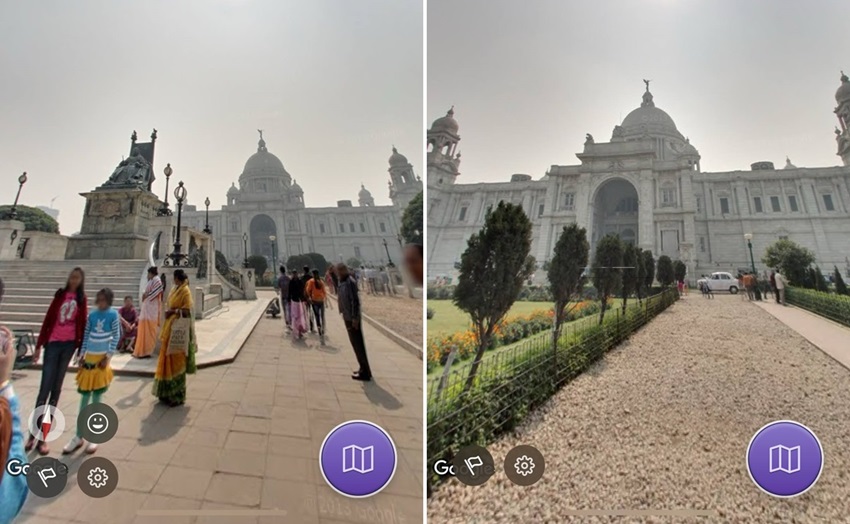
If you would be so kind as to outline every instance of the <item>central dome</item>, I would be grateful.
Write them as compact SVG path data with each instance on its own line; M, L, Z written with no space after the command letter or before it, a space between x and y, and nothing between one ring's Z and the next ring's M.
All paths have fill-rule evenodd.
M630 112L623 121L621 125L625 136L646 135L665 135L681 138L681 134L679 133L673 120L666 112L655 106L652 95L649 91L647 85L647 89L643 96L643 101L641 106Z
M240 176L240 181L247 178L268 177L282 177L288 180L291 178L279 158L267 150L265 141L261 138L258 143L258 149L246 162L242 173Z

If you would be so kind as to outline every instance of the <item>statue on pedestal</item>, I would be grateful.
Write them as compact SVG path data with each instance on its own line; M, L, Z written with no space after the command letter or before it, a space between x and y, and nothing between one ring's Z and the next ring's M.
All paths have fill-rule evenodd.
M134 148L130 157L120 162L108 180L103 187L136 187L148 189L152 180L152 173L151 166L147 160L142 156L138 148Z

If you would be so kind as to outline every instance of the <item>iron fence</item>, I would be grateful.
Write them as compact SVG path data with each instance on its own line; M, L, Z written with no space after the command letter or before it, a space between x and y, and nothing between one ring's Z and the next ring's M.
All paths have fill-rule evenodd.
M679 295L675 289L667 289L638 303L631 303L624 312L620 307L607 310L603 323L599 324L598 315L583 318L563 326L557 344L553 344L554 335L551 330L530 337L509 347L485 353L474 376L470 378L473 361L454 366L447 373L428 381L428 430L427 434L429 483L440 481L434 472L434 463L440 460L451 461L457 450L472 444L485 445L503 432L511 430L535 408L545 402L563 385L580 374L603 355L676 301Z

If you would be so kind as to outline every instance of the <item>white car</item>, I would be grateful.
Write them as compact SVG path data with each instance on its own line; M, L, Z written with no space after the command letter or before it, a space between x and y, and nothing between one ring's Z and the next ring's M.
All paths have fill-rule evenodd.
M697 284L698 288L701 283L706 283L712 292L728 292L735 295L739 290L739 286L737 278L730 273L726 272L714 272L707 278L698 279Z

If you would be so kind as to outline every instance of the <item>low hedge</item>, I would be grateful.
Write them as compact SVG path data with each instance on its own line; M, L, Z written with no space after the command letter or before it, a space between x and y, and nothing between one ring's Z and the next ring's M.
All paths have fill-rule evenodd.
M511 344L552 328L554 313L552 309L541 309L530 314L515 316L508 318L497 327L492 338L488 351L500 347ZM445 365L452 348L456 346L458 350L455 358L457 362L470 359L474 356L477 346L477 335L471 330L440 337L433 337L428 340L427 349L427 368L429 372L439 365ZM566 322L599 313L599 303L586 301L580 303L571 310L567 316Z
M786 302L810 311L816 314L850 327L850 296L841 295L797 287L788 287L785 292L786 298Z
M436 394L436 388L429 387L427 446L429 483L441 481L432 468L437 460L451 461L457 450L472 444L485 445L491 442L499 435L516 427L531 411L545 402L563 385L583 372L610 350L680 298L676 290L669 289L638 304L629 306L624 316L619 308L610 311L602 325L592 324L580 330L567 332L560 338L556 352L552 349L550 339L544 336L537 337L534 347L507 357L512 365L499 369L497 373L483 372L488 361L482 363L474 385L467 391ZM468 373L468 364L454 373Z

